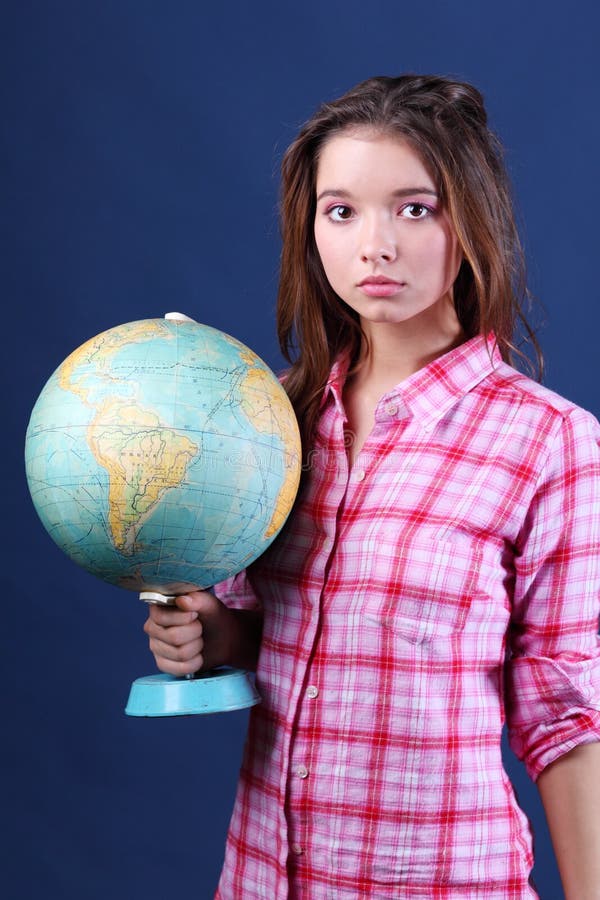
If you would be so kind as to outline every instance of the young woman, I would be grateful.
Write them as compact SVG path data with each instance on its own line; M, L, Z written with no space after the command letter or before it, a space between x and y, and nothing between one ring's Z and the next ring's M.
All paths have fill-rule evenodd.
M499 737L506 717L512 746L539 784L568 900L600 899L600 657L597 634L600 575L600 431L596 419L512 368L515 328L521 320L521 257L500 150L488 127L481 95L472 86L439 77L372 78L318 111L302 130L283 160L282 217L283 245L278 315L281 345L291 364L284 383L300 420L306 468L295 508L277 541L250 569L214 590L178 598L178 610L151 608L146 628L159 669L178 675L226 663L254 668L263 702L253 710L218 897L227 900L398 898L533 898L531 832L503 769Z

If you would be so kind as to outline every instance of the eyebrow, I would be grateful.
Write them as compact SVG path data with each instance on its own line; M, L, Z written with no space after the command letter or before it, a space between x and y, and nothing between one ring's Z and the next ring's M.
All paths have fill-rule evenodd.
M417 194L425 194L437 197L439 192L428 187L420 186L414 187L403 188L392 192L391 196L395 198L401 198ZM346 199L352 199L351 192L341 189L328 189L321 192L317 197L317 203L323 198L329 196L340 197Z

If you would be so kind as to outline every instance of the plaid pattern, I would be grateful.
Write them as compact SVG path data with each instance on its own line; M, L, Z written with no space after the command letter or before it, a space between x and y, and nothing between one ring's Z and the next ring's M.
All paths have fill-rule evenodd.
M275 544L249 571L221 586L217 593L233 605L263 605L265 626L257 679L264 702L252 711L248 739L217 897L226 900L352 900L359 898L536 898L529 880L532 859L530 830L501 764L500 734L506 714L511 743L535 780L542 768L579 743L600 740L600 657L597 634L600 569L600 431L595 418L506 366L482 338L476 338L424 368L386 395L378 405L374 430L349 472L344 444L343 366L336 366L326 392L310 472L293 513Z

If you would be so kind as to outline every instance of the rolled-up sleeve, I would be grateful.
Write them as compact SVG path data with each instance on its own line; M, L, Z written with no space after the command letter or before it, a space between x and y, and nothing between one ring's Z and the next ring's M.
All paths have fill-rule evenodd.
M226 605L233 608L242 609L258 610L262 608L258 600L249 576L247 570L243 570L242 572L223 581L213 587L214 594Z
M558 421L554 438L516 547L512 618L507 666L506 702L508 731L511 748L524 763L531 777L536 780L543 768L579 744L600 741L600 645L598 635L600 588L600 426L590 414L575 408Z

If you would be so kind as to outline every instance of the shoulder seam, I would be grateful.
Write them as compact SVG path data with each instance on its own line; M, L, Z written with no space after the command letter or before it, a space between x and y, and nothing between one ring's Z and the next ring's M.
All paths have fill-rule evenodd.
M490 375L507 388L535 403L545 407L563 419L578 411L586 412L572 401L560 395L544 385L534 381L527 376L503 363L494 369Z

